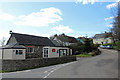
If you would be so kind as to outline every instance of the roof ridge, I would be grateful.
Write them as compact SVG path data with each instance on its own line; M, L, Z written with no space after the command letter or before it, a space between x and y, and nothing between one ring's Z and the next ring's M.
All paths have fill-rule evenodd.
M39 37L42 38L40 37L45 38L49 38L47 37L40 36L28 34L17 33L13 32L10 34L15 34L28 36L37 37Z

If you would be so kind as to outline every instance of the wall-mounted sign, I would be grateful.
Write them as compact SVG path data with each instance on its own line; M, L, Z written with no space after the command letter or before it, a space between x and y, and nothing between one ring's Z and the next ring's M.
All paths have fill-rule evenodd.
M55 49L52 49L52 52L55 52Z

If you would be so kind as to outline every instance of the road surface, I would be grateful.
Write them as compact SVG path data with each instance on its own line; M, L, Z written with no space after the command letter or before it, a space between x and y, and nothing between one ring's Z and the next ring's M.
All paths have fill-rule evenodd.
M100 55L93 57L82 58L78 58L78 60L73 62L62 64L46 67L34 69L22 71L7 73L2 74L2 77L5 78L118 78L118 52L114 50L101 49L102 52L101 55Z

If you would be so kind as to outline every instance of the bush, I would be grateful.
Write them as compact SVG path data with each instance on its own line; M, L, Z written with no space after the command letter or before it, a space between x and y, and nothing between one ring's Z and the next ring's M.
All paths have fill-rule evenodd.
M94 50L88 54L91 54L93 56L98 55L102 52L98 49Z
M92 51L93 48L92 47L91 40L90 39L86 39L85 42L85 52L89 52L88 53Z
M93 50L97 49L100 45L101 44L93 44L92 46Z
M120 50L120 41L114 43L117 45L113 47L116 48L114 49Z
M98 48L100 44L95 44L91 43L91 40L90 39L86 39L85 42L85 44L83 44L79 43L70 45L70 47L73 51L73 55L74 55L84 54L86 51L87 54L92 51L94 50L98 50L96 49Z
M113 43L106 43L108 44L103 44L103 46L107 46L108 45L113 46L115 44Z

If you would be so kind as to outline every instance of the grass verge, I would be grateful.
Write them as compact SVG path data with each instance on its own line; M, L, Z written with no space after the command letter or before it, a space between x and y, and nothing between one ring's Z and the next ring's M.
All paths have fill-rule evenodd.
M76 57L91 57L93 55L89 54L78 54L80 55L76 55Z

